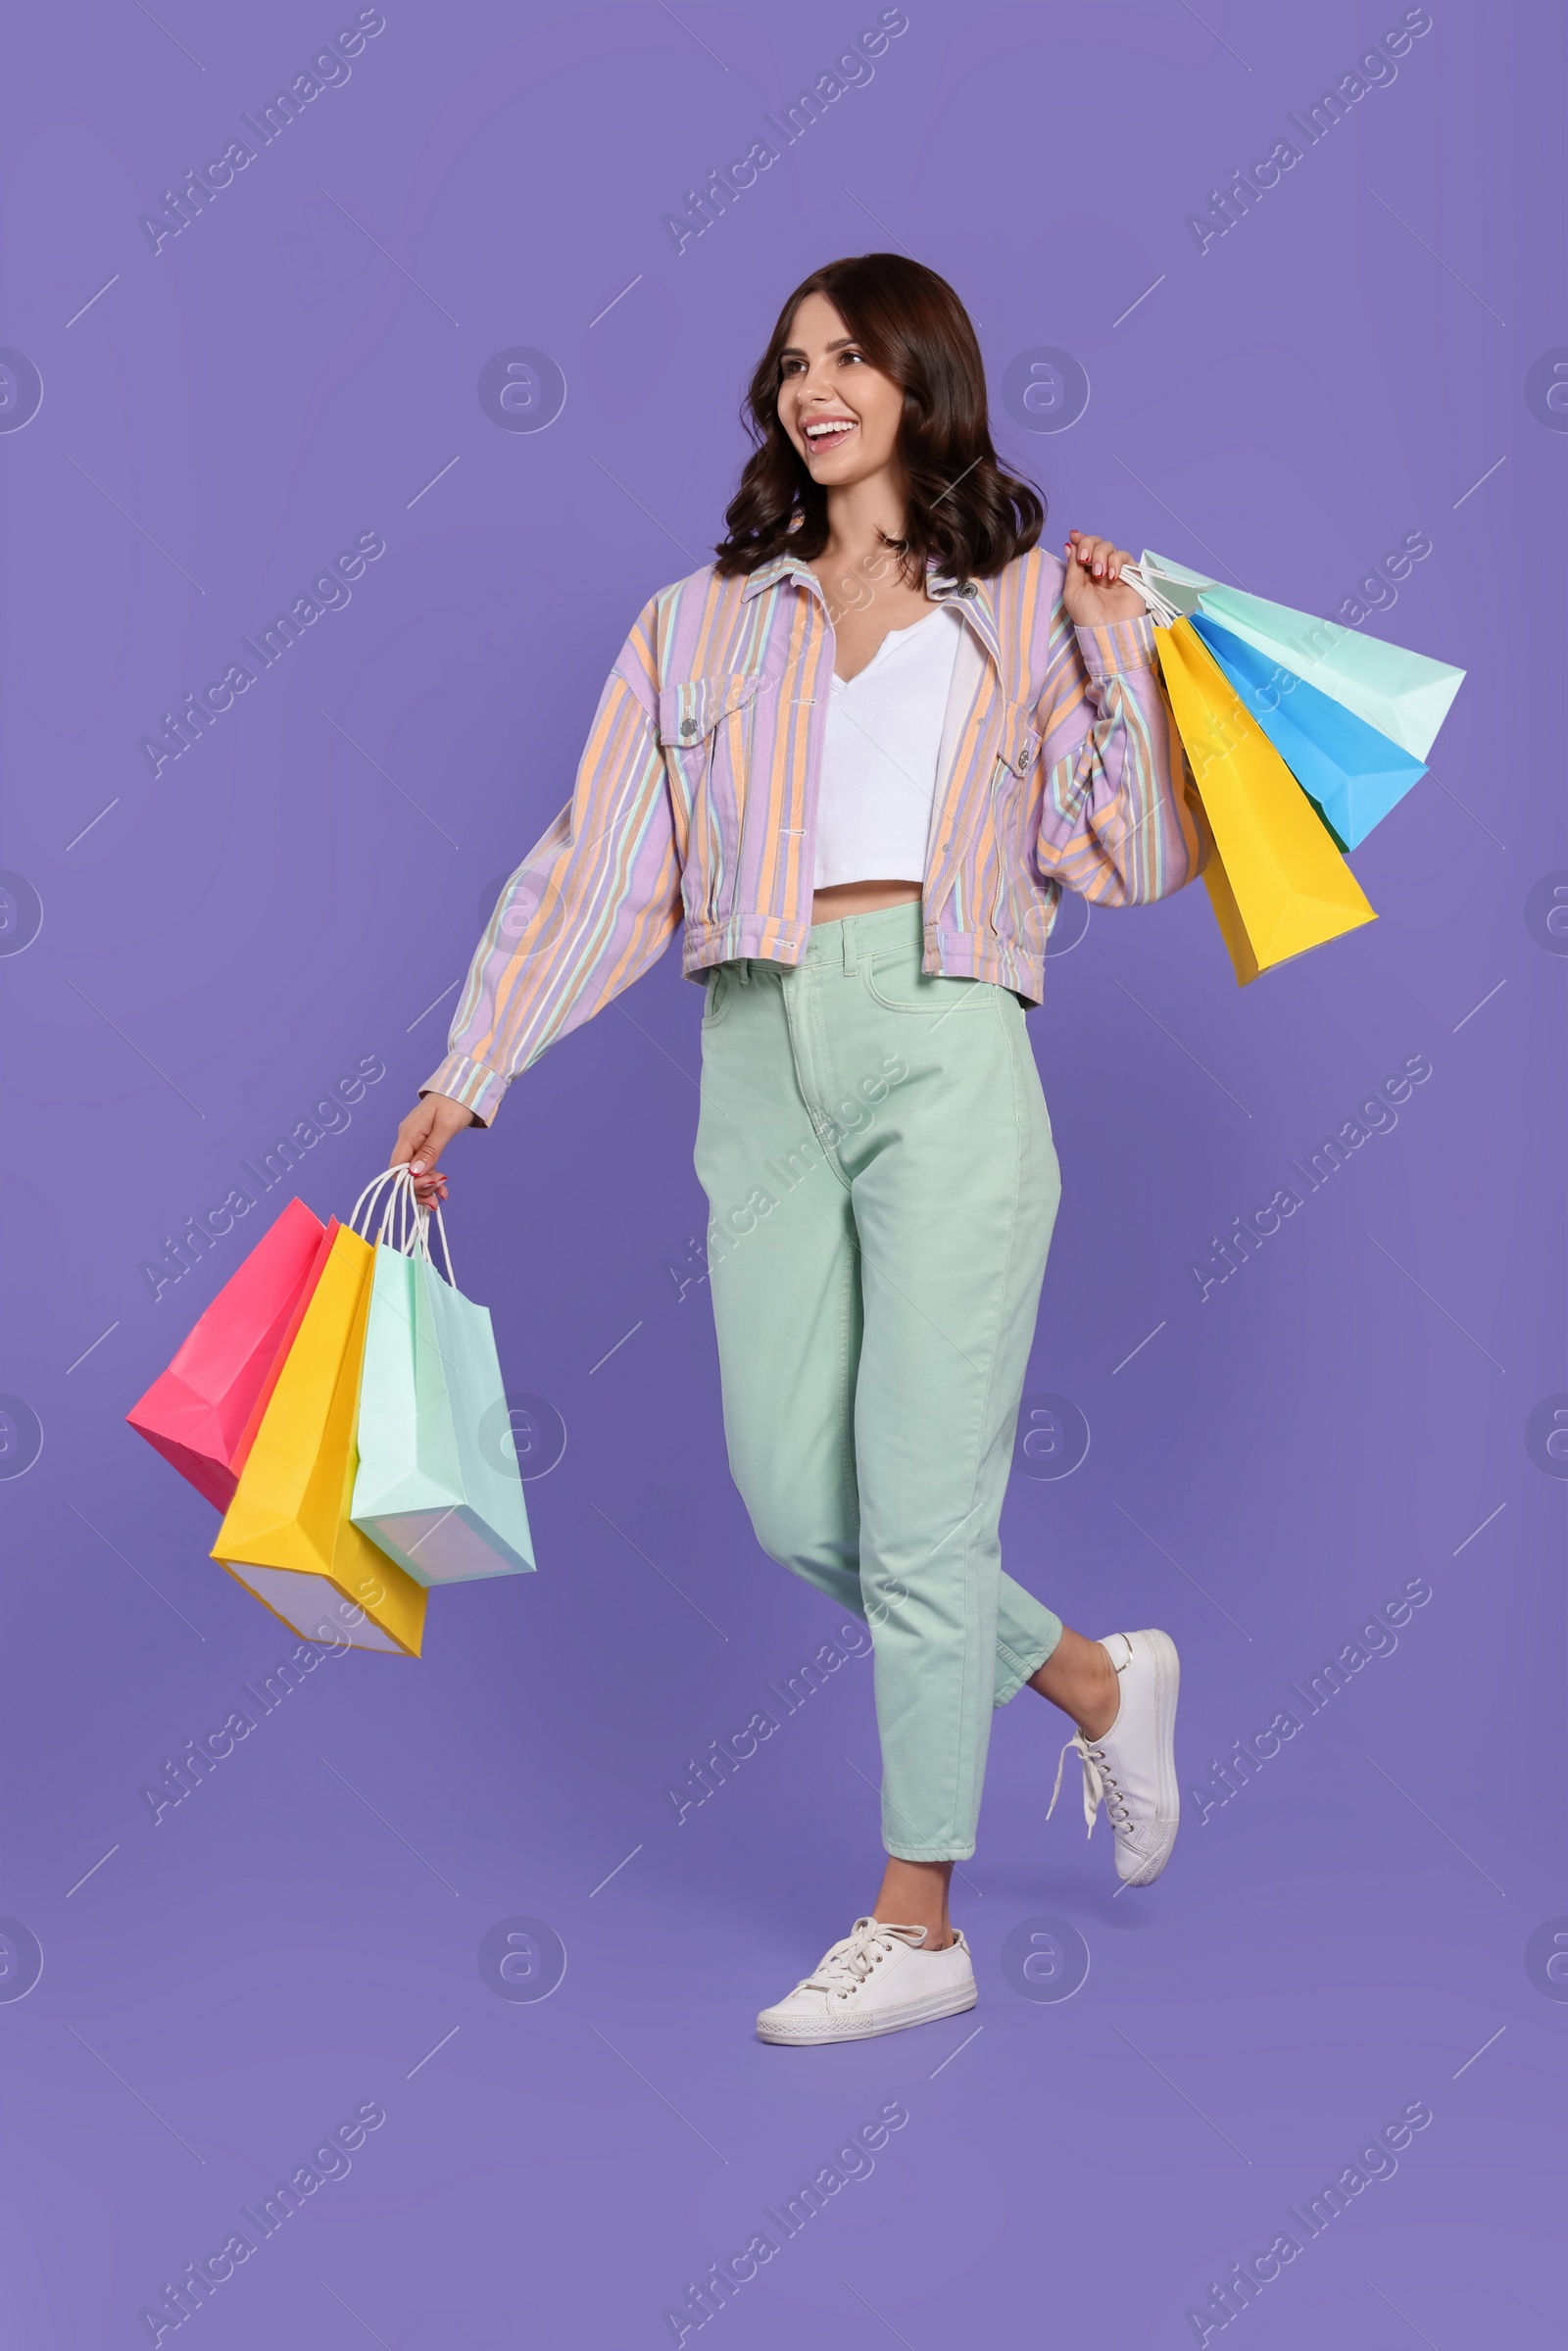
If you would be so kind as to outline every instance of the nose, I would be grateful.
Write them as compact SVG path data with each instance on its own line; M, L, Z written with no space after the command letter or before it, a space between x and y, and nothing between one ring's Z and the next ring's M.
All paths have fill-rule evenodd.
M837 389L832 380L828 358L824 356L809 364L805 373L797 379L799 408L804 415L816 408L829 408L841 405Z

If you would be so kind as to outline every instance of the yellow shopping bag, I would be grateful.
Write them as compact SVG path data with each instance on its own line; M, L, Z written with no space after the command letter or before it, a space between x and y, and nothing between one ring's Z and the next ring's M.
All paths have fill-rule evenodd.
M336 1229L327 1258L267 1407L211 1554L290 1627L308 1639L418 1656L428 1592L354 1525L349 1513L358 1466L357 1427L360 1378L370 1299L374 1250L358 1233L345 1226Z
M1213 846L1202 877L1241 986L1266 969L1377 918L1372 907L1309 800L1186 617L1155 629L1156 647L1172 710L1210 827Z

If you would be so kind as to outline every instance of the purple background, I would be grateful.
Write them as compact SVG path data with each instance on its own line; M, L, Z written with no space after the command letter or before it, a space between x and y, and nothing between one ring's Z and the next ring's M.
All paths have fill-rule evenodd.
M6 866L25 879L6 946L10 1280L3 1351L9 1620L7 1912L42 1942L42 1979L7 2005L9 2335L40 2351L147 2341L138 2315L365 2100L387 2122L203 2309L207 2345L467 2350L668 2342L662 2313L892 2098L910 2120L710 2325L741 2344L1192 2342L1188 2311L1410 2101L1434 2121L1235 2324L1254 2351L1547 2342L1564 2008L1532 1935L1563 1914L1561 1475L1531 1415L1567 1387L1561 1319L1562 949L1542 908L1567 857L1560 814L1563 421L1541 388L1562 344L1561 24L1547 12L1444 0L1397 69L1201 255L1186 219L1345 73L1398 7L909 7L907 31L711 228L677 254L662 220L878 16L877 8L387 6L385 31L156 256L137 220L353 17L296 0L253 13L172 0L19 21L7 107L7 344L41 372L43 407L0 446L6 507ZM1086 1848L1074 1791L1043 1822L1062 1723L1026 1693L997 1720L980 1849L954 1889L983 1982L976 2016L827 2054L761 2048L752 2023L873 1899L879 1873L870 1673L854 1661L679 1827L662 1790L834 1629L823 1602L760 1556L725 1467L709 1306L670 1277L705 1216L691 1165L701 999L675 957L540 1064L450 1161L457 1272L493 1309L509 1385L562 1416L565 1455L527 1489L541 1572L435 1594L422 1661L330 1659L157 1827L138 1790L289 1649L280 1628L208 1558L215 1515L122 1422L286 1189L155 1302L139 1267L364 1055L387 1071L300 1171L314 1209L345 1214L433 1064L490 890L562 806L603 674L646 596L705 560L739 465L738 392L789 285L827 257L897 244L949 275L980 324L1004 449L1050 493L1049 545L1079 524L1328 613L1410 532L1433 545L1369 628L1470 669L1424 779L1354 857L1379 922L1239 992L1201 888L1141 913L1096 913L1030 1020L1065 1173L1029 1390L1071 1399L1093 1440L1070 1478L1015 1477L1003 1528L1009 1568L1087 1633L1163 1623L1184 1648L1186 1789L1416 1575L1433 1597L1229 1804L1189 1808L1168 1878L1116 1901L1104 1825ZM364 531L387 554L186 756L152 778L137 742ZM1187 1264L1411 1054L1433 1075L1237 1277L1200 1300ZM500 430L476 391L486 362L518 345L549 353L568 392L548 431ZM542 2005L500 1998L477 1962L488 1930L525 1915L563 1938L566 1976ZM1071 351L1093 391L1070 430L1031 430L1001 402L1008 363L1041 345ZM1093 1962L1071 2001L1022 1997L1002 1949L1041 1916L1068 1921Z

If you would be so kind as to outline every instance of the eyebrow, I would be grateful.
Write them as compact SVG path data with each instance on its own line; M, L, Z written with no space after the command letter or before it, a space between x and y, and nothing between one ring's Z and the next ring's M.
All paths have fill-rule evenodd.
M859 343L859 338L848 335L827 344L824 348L830 352ZM779 354L780 359L791 356L807 357L803 347L795 346L786 346Z

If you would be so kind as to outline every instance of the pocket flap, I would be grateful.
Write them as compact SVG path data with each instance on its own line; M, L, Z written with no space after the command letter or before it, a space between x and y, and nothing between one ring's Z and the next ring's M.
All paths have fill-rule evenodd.
M1028 775L1039 755L1042 737L1034 721L1033 706L1025 704L1005 705L999 755L1015 775Z
M760 672L711 673L662 687L659 694L659 739L662 746L678 750L694 748L720 722L754 698L761 681Z

